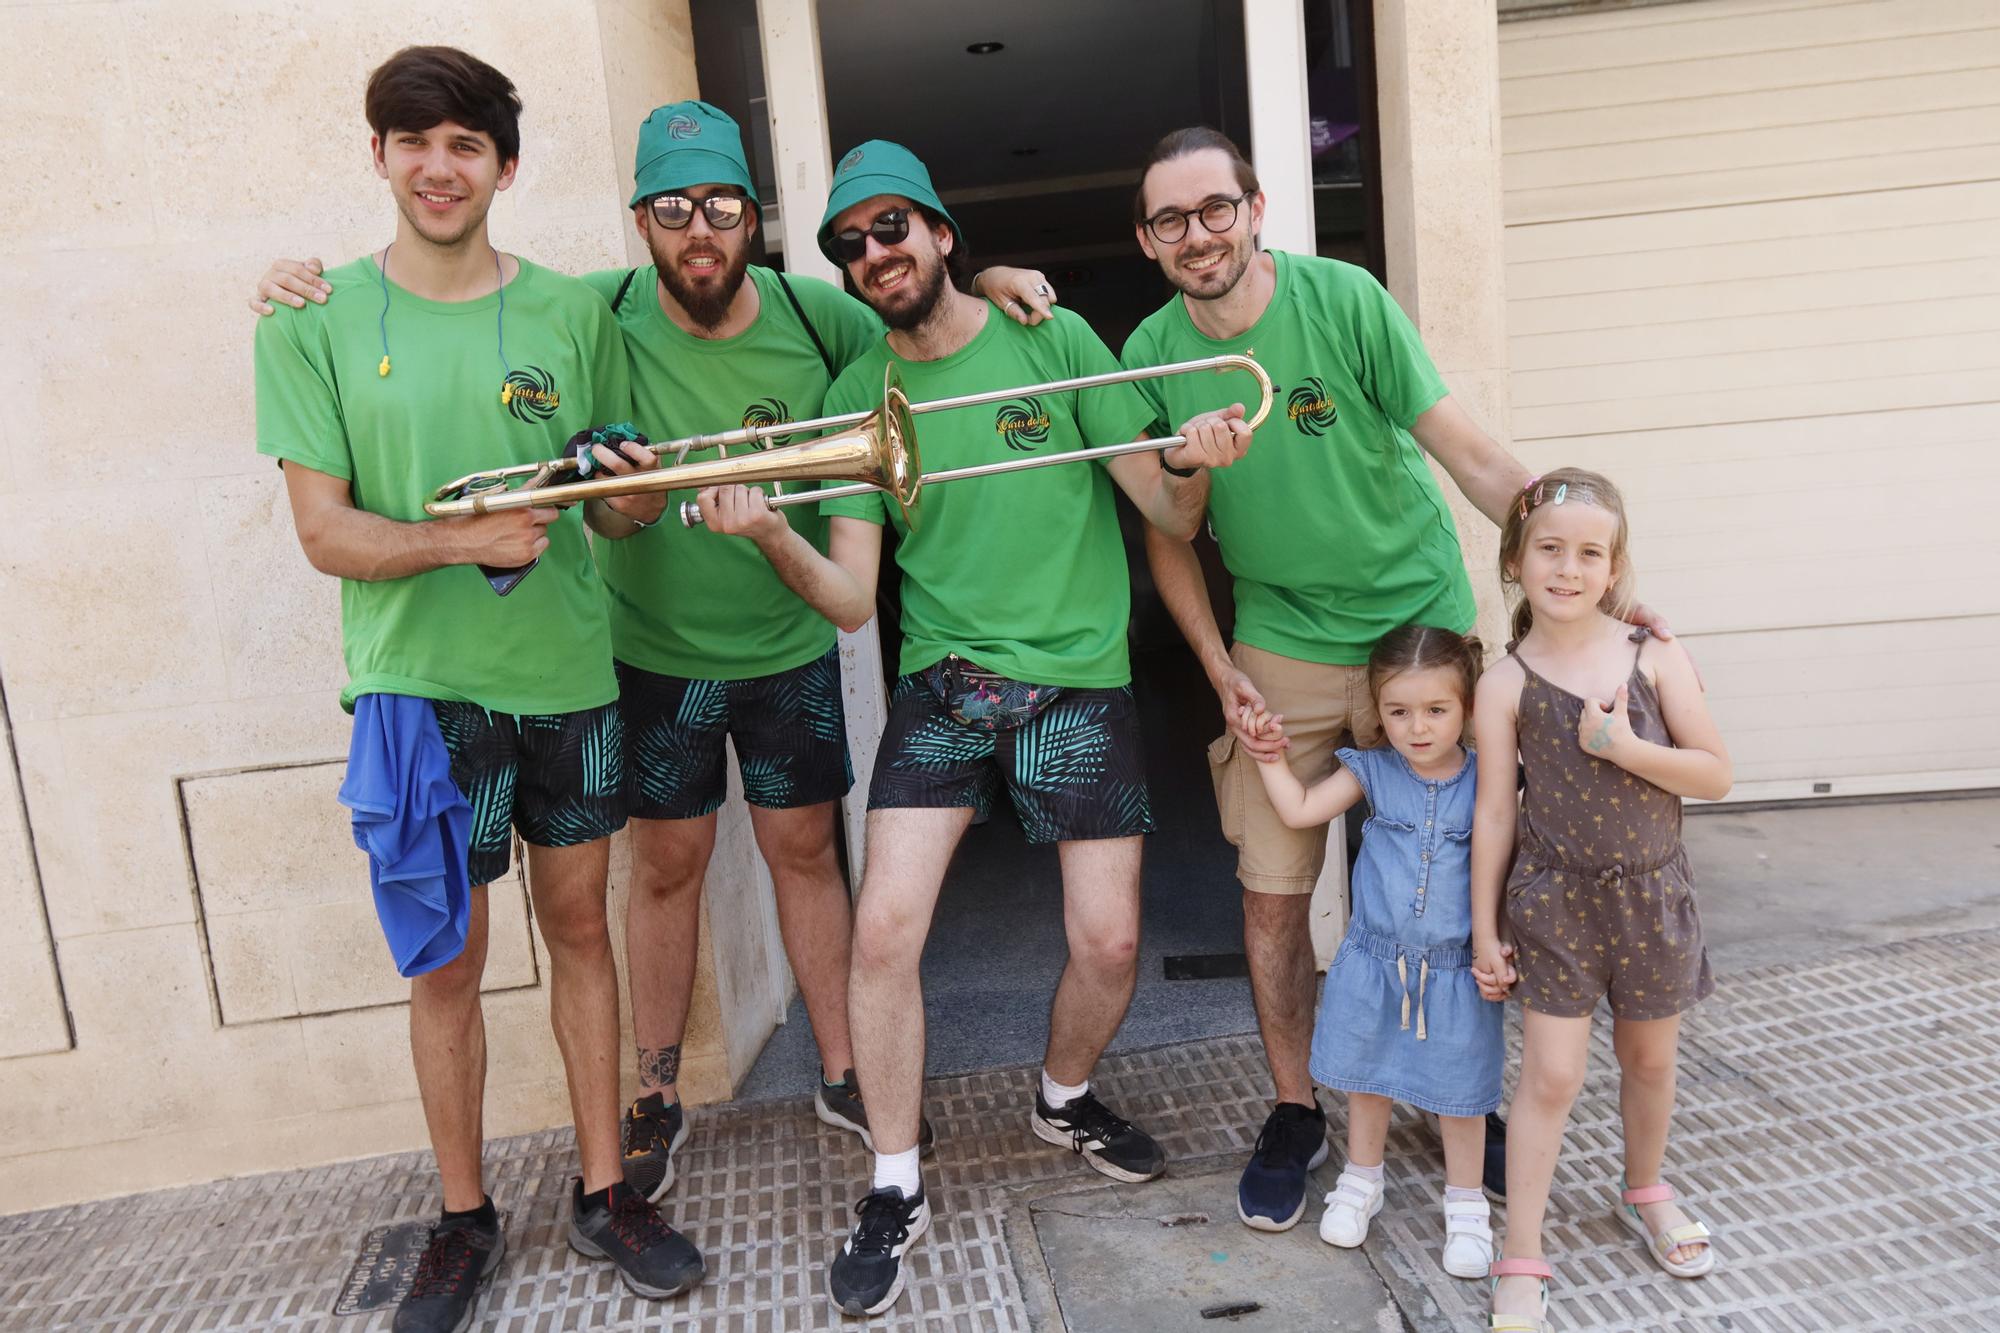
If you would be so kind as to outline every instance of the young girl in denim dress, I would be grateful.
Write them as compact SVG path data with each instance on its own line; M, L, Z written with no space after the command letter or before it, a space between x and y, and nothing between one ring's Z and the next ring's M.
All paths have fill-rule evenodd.
M1439 1115L1446 1155L1444 1268L1456 1277L1483 1278L1494 1255L1489 1210L1481 1189L1486 1114L1502 1101L1503 1006L1483 998L1473 976L1469 843L1475 806L1476 767L1462 743L1481 662L1478 641L1430 626L1405 626L1388 634L1372 651L1367 675L1389 747L1338 751L1341 768L1308 791L1277 753L1259 768L1278 814L1293 828L1324 824L1366 798L1371 809L1352 883L1352 915L1346 935L1328 971L1312 1047L1311 1072L1318 1083L1348 1094L1347 1165L1327 1198L1320 1236L1333 1246L1358 1247L1383 1204L1383 1159L1392 1102L1400 1100ZM1245 719L1263 735L1282 736L1282 718Z

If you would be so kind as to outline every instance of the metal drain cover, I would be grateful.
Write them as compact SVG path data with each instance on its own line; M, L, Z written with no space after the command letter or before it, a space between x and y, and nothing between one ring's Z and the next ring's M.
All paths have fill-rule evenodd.
M364 1313L396 1306L412 1287L418 1260L431 1236L435 1224L424 1221L411 1221L374 1228L366 1234L359 1255L344 1283L332 1313L338 1316Z

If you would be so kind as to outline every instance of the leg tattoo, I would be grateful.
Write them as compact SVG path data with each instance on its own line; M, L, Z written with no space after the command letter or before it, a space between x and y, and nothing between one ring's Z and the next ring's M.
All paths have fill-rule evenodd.
M681 1060L681 1043L676 1043L669 1046L654 1048L639 1047L638 1052L638 1066L641 1084L647 1087L659 1087L670 1086L676 1083Z

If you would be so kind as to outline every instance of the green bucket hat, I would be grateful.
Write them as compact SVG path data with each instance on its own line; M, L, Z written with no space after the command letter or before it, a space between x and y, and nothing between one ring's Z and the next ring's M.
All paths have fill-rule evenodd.
M834 219L851 206L877 195L895 195L907 198L943 216L964 243L963 231L942 204L923 163L907 148L885 140L870 140L849 151L837 164L818 236L819 247L829 260L838 263L830 248Z
M701 184L733 184L741 188L755 208L757 197L737 123L722 110L699 100L685 100L656 108L640 127L635 164L635 190L629 204L635 206L648 197Z

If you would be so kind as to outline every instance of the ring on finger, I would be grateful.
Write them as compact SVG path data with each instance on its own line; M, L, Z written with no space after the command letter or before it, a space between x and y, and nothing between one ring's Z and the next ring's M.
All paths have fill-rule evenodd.
M1046 297L1051 295L1051 288L1045 283L1037 285L1034 290L1036 294Z

